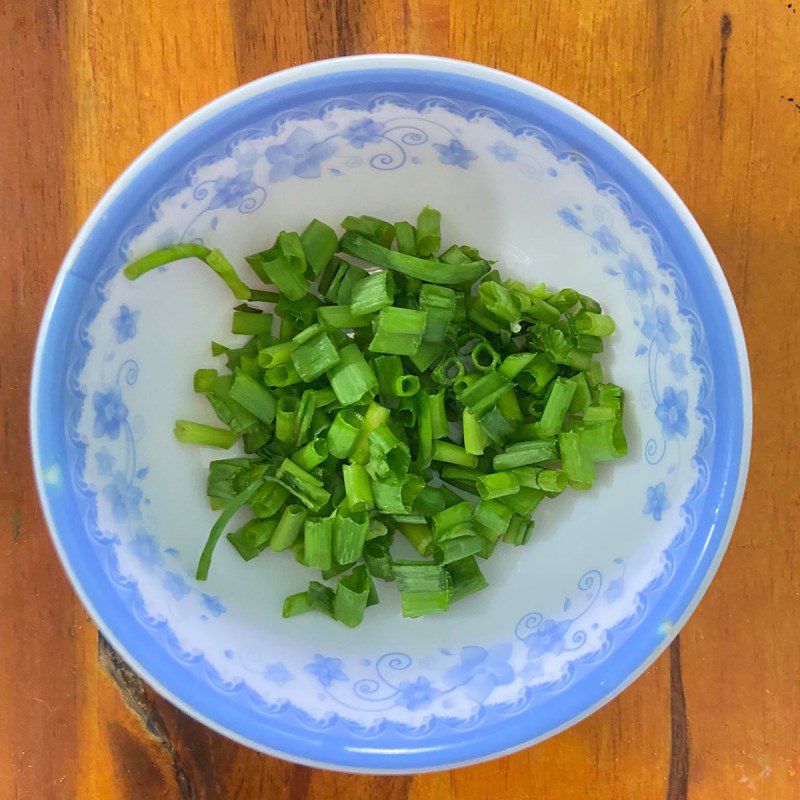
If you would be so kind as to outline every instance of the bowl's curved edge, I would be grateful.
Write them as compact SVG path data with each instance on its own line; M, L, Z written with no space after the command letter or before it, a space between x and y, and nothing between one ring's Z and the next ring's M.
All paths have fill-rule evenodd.
M29 419L34 473L40 501L51 538L74 589L101 632L134 669L164 698L196 720L239 743L265 753L312 767L373 774L400 774L449 769L510 754L557 734L584 719L618 695L642 674L669 646L698 605L715 575L730 540L740 510L749 464L752 430L752 400L750 374L744 335L730 288L715 254L695 219L672 187L648 160L618 133L590 113L553 92L523 79L495 69L457 60L438 57L387 54L345 57L301 65L260 78L231 91L196 111L175 125L138 156L105 193L84 223L62 262L44 311L33 360ZM737 483L725 528L705 575L691 600L662 640L639 666L597 702L546 734L472 759L423 767L394 768L358 767L317 761L265 746L240 735L208 718L176 696L139 664L101 617L72 570L67 552L55 533L52 515L47 498L37 423L41 401L39 392L44 345L55 306L73 262L83 246L88 235L133 175L165 149L204 120L258 93L306 78L361 69L414 68L444 73L454 73L535 95L579 121L588 124L633 163L672 206L701 252L722 298L738 357L742 392L742 441Z

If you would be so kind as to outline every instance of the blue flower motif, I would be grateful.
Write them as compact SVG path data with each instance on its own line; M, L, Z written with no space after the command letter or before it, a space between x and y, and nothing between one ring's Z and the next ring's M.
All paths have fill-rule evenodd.
M272 165L269 175L270 181L281 181L287 179L293 175L302 178L318 178L321 174L321 163L333 155L338 145L331 139L317 142L309 130L302 128L296 128L287 139L284 144L272 146L266 149L265 154L267 161Z
M137 328L137 322L140 316L140 311L131 311L127 305L121 305L118 314L112 321L112 326L115 332L118 344L122 344L126 341L135 337Z
M205 609L214 616L220 616L226 612L226 608L220 601L219 597L206 594L202 594L202 604Z
M671 345L678 341L680 337L676 330L672 327L670 314L667 308L663 306L659 306L654 309L649 307L643 307L644 319L641 330L645 338L653 340L661 353L666 353Z
M191 591L184 578L180 574L172 572L167 572L164 577L163 586L174 599L179 601Z
M611 580L603 594L604 599L609 603L615 602L623 596L625 591L625 584L624 577L620 576Z
M448 687L463 686L468 697L477 702L483 702L496 686L510 684L514 678L514 671L508 663L511 652L511 644L503 644L487 650L477 646L462 647L460 663L445 674L444 682Z
M139 508L143 495L142 491L132 483L128 483L122 472L117 472L111 482L104 487L103 493L110 502L113 518L118 521L135 520L141 519L141 514Z
M497 142L497 143L487 148L495 157L498 162L513 162L516 160L518 152L514 147L502 142Z
M395 702L396 705L404 707L410 711L414 711L427 706L437 697L442 693L439 690L432 686L428 678L420 675L414 682L403 681L398 685L398 695Z
M610 229L606 225L602 225L599 229L592 233L592 238L598 242L603 250L616 254L619 251L620 239L612 233Z
M263 674L265 679L276 684L276 685L281 686L294 679L294 677L287 669L284 664L280 662L275 662L277 663L267 665Z
M642 510L643 514L651 516L655 521L661 521L663 512L670 507L666 492L666 486L664 482L646 488L646 503Z
M157 542L154 536L150 534L145 530L140 528L136 533L130 543L130 548L136 557L146 566L153 566L162 564L163 558Z
M558 210L557 214L564 224L578 230L582 230L582 223L575 213L570 208L565 207Z
M653 284L652 278L645 270L639 258L634 253L630 253L627 258L620 259L620 264L624 277L624 283L626 288L643 297Z
M341 668L342 663L341 659L335 658L327 658L319 654L315 654L313 663L304 665L304 670L315 676L321 685L325 687L329 686L335 681L347 681L348 677Z
M672 387L666 387L662 397L656 407L656 416L662 424L663 433L669 438L674 438L679 435L684 437L688 435L689 424L686 413L688 405L688 394L686 390L677 391Z
M103 476L111 475L115 462L114 456L107 451L106 448L103 448L94 455L97 463L97 471L98 475Z
M246 169L234 176L220 176L214 183L214 194L208 206L209 210L223 207L232 208L238 206L249 195L260 187L252 180L253 169Z
M379 143L383 138L382 133L385 126L381 123L377 123L373 120L369 118L364 118L350 124L341 134L343 138L356 148L361 149L367 144L372 143Z
M463 169L468 169L470 162L478 158L478 155L472 151L464 147L462 143L456 139L452 139L448 145L436 144L432 145L439 155L439 161L446 165L458 166Z
M546 654L559 655L566 647L565 636L572 623L572 619L566 619L559 622L552 619L544 619L532 633L523 639L528 649L528 659L535 659Z
M682 378L688 374L688 370L686 364L686 358L684 353L672 353L670 356L669 366L676 378Z
M95 391L93 397L93 405L95 413L93 433L96 438L107 436L111 439L118 439L122 423L126 421L129 411L122 401L119 389L113 388L105 392Z

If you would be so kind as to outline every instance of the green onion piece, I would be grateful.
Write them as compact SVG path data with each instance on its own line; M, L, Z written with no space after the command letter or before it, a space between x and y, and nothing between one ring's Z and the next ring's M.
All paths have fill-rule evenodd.
M298 404L296 397L286 396L278 399L276 408L275 429L275 437L280 441L289 443L294 442L296 433Z
M177 440L183 443L228 449L237 441L237 434L232 431L186 420L176 420L174 428L174 435Z
M268 387L277 388L284 388L304 381L291 361L266 370L264 377L264 382Z
M394 297L395 289L391 273L387 271L382 271L370 275L365 279L357 283L352 291L350 303L352 313L356 315L368 315L392 304Z
M231 331L233 334L248 335L254 335L271 334L273 323L273 317L271 314L259 313L254 313L247 311L234 311Z
M447 437L449 433L449 429L445 406L445 390L441 388L438 389L430 388L425 390L429 397L429 404L431 415L431 431L434 439L439 439Z
M576 385L576 389L571 401L569 408L570 414L583 414L590 405L592 401L591 392L586 378L585 373L579 373L570 379Z
M597 406L590 406L583 411L583 421L585 426L588 427L608 422L612 422L617 418L617 413L611 407Z
M397 588L402 593L432 592L442 590L449 589L449 578L447 572L441 565L428 562L422 562L403 560L396 560L394 565Z
M361 236L386 248L390 247L395 235L395 231L394 226L390 223L375 217L365 215L360 217L348 216L342 221L341 225L344 230Z
M338 237L336 233L331 227L317 219L313 219L300 236L300 239L304 254L314 276L318 276L338 250Z
M305 382L311 382L338 364L340 360L339 352L327 333L320 333L302 344L292 352L291 357L297 372Z
M336 513L334 524L334 559L341 564L353 563L361 557L367 532L369 520L366 512L362 510L346 510L339 508Z
M538 388L543 388L549 384L558 374L558 367L543 353L538 353L528 366L525 371L532 375Z
M401 593L401 604L402 616L408 618L417 618L426 614L443 612L448 609L450 601L450 589L443 589L438 591L428 592L407 592Z
M398 378L402 377L404 370L402 360L399 355L391 355L389 356L380 356L374 359L373 364L373 368L378 380L380 397L383 404L392 407L397 407L399 398L395 390L395 384Z
M551 436L556 434L561 430L563 422L577 387L571 380L559 377L555 379L541 419L537 424L538 433L542 436Z
M269 250L246 257L248 263L264 282L274 284L282 295L293 301L302 299L308 290L308 284L304 274L306 266L305 256L298 235L281 232L275 246Z
M594 354L604 352L604 346L603 339L599 337L586 334L577 333L575 336L575 346L577 350Z
M480 297L467 296L466 300L467 312L467 318L472 322L492 333L499 334L503 326L500 322L489 313Z
M477 456L469 453L463 448L449 442L438 440L434 442L432 460L473 468L477 468L478 460Z
M266 423L272 423L276 417L277 402L273 394L258 381L241 371L237 371L230 389L230 397L260 420Z
M489 442L489 438L474 415L464 408L462 418L462 428L464 443L464 448L466 452L475 456L482 455Z
M444 538L446 533L457 526L469 523L472 519L473 514L471 505L465 501L461 501L455 505L446 508L442 511L434 515L432 519L434 532L436 539L440 539Z
M430 256L436 253L439 249L441 245L441 215L439 211L425 206L419 214L417 219L416 232L416 247L417 255L424 257Z
M558 446L555 438L551 437L545 439L519 442L507 447L504 453L494 456L493 463L494 469L500 471L528 465L557 460L559 456Z
M338 621L352 628L357 627L363 619L364 613L368 604L371 588L371 579L365 565L359 565L348 575L340 579L336 587L333 604L333 617Z
M417 475L409 474L401 481L373 481L372 486L376 507L384 513L395 514L409 514L417 496L425 486L425 481Z
M506 417L497 406L490 409L480 417L479 423L483 431L492 442L498 445L503 445L515 431L516 423Z
M455 314L456 304L456 292L448 287L426 284L421 287L419 295L419 307L427 313L426 327L423 336L423 341L434 342L440 342L444 340L449 326Z
M370 395L376 391L378 385L377 379L369 365L364 358L357 345L351 344L339 351L340 362L327 372L330 384L335 392L340 403L345 406L352 405L362 401L366 395Z
M406 523L402 523L397 526L401 534L415 549L421 556L426 557L432 555L434 540L433 533L428 525L422 524Z
M251 296L250 300L254 302L277 303L280 298L280 294L276 292L250 288Z
M324 292L322 288L325 277L325 272L320 280L319 289L331 303L342 305L350 304L353 290L357 283L367 278L368 274L363 268L335 257L331 262L333 266L333 272L330 284Z
M471 534L450 538L437 542L434 546L434 557L437 563L442 564L448 564L468 557L481 551L483 546L481 537L475 534Z
M516 468L513 473L519 482L520 486L538 489L550 493L559 493L567 487L568 483L567 476L562 472L558 470L547 469L531 466Z
M370 479L365 467L359 464L345 464L342 468L347 504L350 509L355 511L374 508L374 499Z
M288 549L294 544L303 528L306 517L306 511L301 505L288 505L284 510L275 529L269 544L270 549L276 552Z
M320 300L309 292L299 300L290 300L284 296L280 296L275 306L275 312L281 319L282 324L287 321L295 328L302 329L314 323L317 311L321 305Z
M409 470L410 462L410 452L407 444L399 439L388 426L383 425L369 432L369 445L370 459L366 468L374 480L394 479L399 480L403 479Z
M383 538L369 540L365 543L363 557L368 570L370 574L373 578L379 578L385 581L394 581L393 560L389 548L390 541L391 537L381 537Z
M290 362L292 354L299 346L297 342L289 341L269 346L258 351L258 362L260 366L266 369L272 368Z
M443 510L446 504L444 494L440 487L426 486L419 494L415 500L413 507L413 513L422 515L425 517L431 516Z
M481 476L477 482L477 488L482 499L493 499L513 494L519 491L520 485L515 475L509 472L498 472Z
M507 530L513 511L507 506L498 500L482 499L475 508L474 517L476 522L483 526L493 539L497 538Z
M578 295L580 305L583 310L597 314L602 314L602 307L596 300L588 296L581 294Z
M395 394L399 397L410 397L416 394L420 388L420 382L417 376L408 374L404 374L396 377L393 383L393 387Z
M600 337L607 337L614 333L615 329L615 325L614 321L610 316L589 311L583 311L574 317L574 324L579 333Z
M369 315L358 315L354 314L350 305L331 305L329 306L321 306L317 311L317 316L320 322L329 327L337 329L354 328L362 328L371 327L373 318Z
M267 479L264 484L254 496L250 504L251 510L256 517L263 518L270 518L276 515L288 498L289 493L286 487L271 479Z
M461 392L458 399L474 415L479 417L493 406L501 396L513 388L512 382L498 372L493 371L486 373L470 386Z
M431 376L434 382L441 386L449 387L465 374L465 369L463 364L457 356L453 355L442 360L433 371Z
M523 309L520 299L516 294L500 284L489 281L481 284L478 291L478 295L484 308L495 317L508 323L517 323L521 318Z
M540 503L546 497L545 493L540 490L525 487L521 487L517 493L499 498L499 501L521 516L529 517Z
M421 391L416 396L417 446L417 461L420 467L427 468L432 460L433 450L432 408L433 402L432 397L428 391Z
M378 319L377 327L369 349L374 352L413 356L417 351L422 341L422 335L425 329L426 319L426 312L390 306L381 310Z
M474 368L480 372L487 372L498 368L500 361L500 357L493 347L487 342L478 342L473 349L471 354L471 358Z
M155 251L126 265L123 271L128 280L135 280L144 274L154 269L175 261L193 257L205 260L211 250L203 245L186 243L175 245Z
M488 583L482 573L473 555L467 557L448 564L446 568L449 575L451 584L450 603L456 602L487 587Z
M529 367L536 357L533 353L522 352L524 353L515 353L510 355L505 358L498 368L498 372L508 379L512 380L516 378L519 373Z
M323 570L331 569L333 562L333 541L334 521L332 517L305 519L303 539L304 545L304 562L307 567Z
M315 439L306 444L291 457L296 464L305 470L311 470L318 466L325 461L328 456L328 447L326 441L322 439Z
M416 248L416 231L413 225L405 221L395 223L394 228L398 251L403 254L414 256L418 255Z
M287 596L284 600L282 614L282 618L290 618L307 612L313 609L309 600L309 593L306 591Z
M252 519L235 531L227 534L228 539L245 561L251 560L259 555L267 546L278 523L278 519Z
M584 454L593 461L597 462L611 460L625 456L629 450L623 434L620 438L621 431L616 422L612 421L584 428L581 432L581 444Z
M196 580L206 580L208 575L214 550L225 528L234 514L252 498L261 485L260 478L251 483L237 495L228 501L219 517L212 528L199 560L196 575Z
M390 410L378 404L373 402L367 409L364 416L364 421L358 438L350 454L351 461L364 465L369 461L369 445L370 441L369 437L371 432L388 422L390 415Z
M573 486L577 488L590 488L594 482L595 474L594 462L584 451L581 445L581 431L564 431L559 436L559 446L563 471Z
M349 232L342 237L340 249L347 254L384 268L392 269L414 278L436 284L457 284L472 283L488 271L488 265L482 260L461 265L451 265L439 263L393 251L376 244L357 234Z
M552 306L556 308L563 313L574 307L579 302L579 294L573 289L569 288L565 288L549 298L547 298L547 302Z
M415 354L410 357L411 361L420 373L424 372L445 352L446 346L444 342L427 342L423 341Z
M293 494L307 507L313 511L319 511L330 500L330 493L324 489L321 481L300 467L289 459L285 459L279 468L276 477L283 480L286 487Z
M599 385L604 383L604 379L602 367L599 361L593 360L591 363L589 368L586 372L586 378L591 390L592 389L596 389Z
M503 542L517 546L525 545L530 540L534 526L533 520L515 516L511 521L508 531L503 535Z
M327 434L327 443L330 454L338 459L345 459L350 455L360 435L364 425L364 417L351 408L346 408L339 411L331 424Z
M515 390L513 388L509 391L498 398L496 406L498 411L508 420L513 423L523 420L523 416Z
M213 391L215 380L219 377L217 371L213 369L197 369L194 375L193 383L194 391L198 393L205 393Z

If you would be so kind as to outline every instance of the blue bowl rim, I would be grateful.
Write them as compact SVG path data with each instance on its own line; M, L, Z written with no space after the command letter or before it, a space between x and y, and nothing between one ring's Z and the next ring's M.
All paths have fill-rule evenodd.
M748 468L752 430L752 401L749 368L744 336L730 289L713 251L694 218L667 181L637 150L606 124L558 94L516 76L476 64L437 57L388 54L339 58L305 64L265 76L217 98L176 125L142 153L115 181L86 220L63 261L45 309L34 357L30 408L31 443L37 489L54 545L76 592L103 634L131 665L163 697L200 722L245 746L310 766L357 772L397 774L451 768L494 758L522 749L572 726L611 700L647 669L672 641L706 592L730 540L741 503ZM718 294L733 347L741 395L733 400L742 425L734 433L741 456L735 467L736 481L724 481L726 511L723 530L718 524L705 540L696 567L687 577L673 604L676 620L662 639L630 653L619 680L544 734L528 737L512 725L513 736L476 737L475 745L432 748L410 742L403 752L344 746L340 750L320 755L319 747L305 750L299 741L290 742L289 750L279 746L280 731L270 745L237 732L229 725L201 710L203 702L187 700L155 675L112 628L75 570L74 549L57 530L52 499L48 494L44 473L45 426L41 399L51 361L56 364L60 353L47 338L53 329L57 303L64 295L68 276L86 280L73 268L93 230L101 223L126 188L155 160L204 124L249 101L302 81L306 85L341 79L343 73L375 76L379 71L396 78L402 73L474 84L490 94L521 95L546 106L582 132L592 134L609 158L614 156L642 186L673 214L683 237L704 264Z

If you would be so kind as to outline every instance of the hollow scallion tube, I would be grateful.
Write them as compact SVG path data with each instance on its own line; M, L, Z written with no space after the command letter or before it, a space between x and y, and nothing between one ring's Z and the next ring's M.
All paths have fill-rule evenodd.
M520 490L520 484L516 476L509 472L501 472L497 473L491 473L481 476L477 482L477 488L482 499L493 499L514 494Z
M289 505L284 509L277 526L273 534L269 545L270 549L276 552L288 549L294 544L301 532L306 518L306 511L301 505Z
M356 344L350 344L339 351L340 362L327 372L331 387L335 392L340 403L344 406L353 405L361 401L367 396L377 390L377 378Z
M372 326L373 315L358 315L353 312L351 305L331 305L329 306L321 306L317 311L317 317L321 323L332 328L338 329L353 328L364 328Z
M335 231L328 225L317 219L313 219L300 236L300 241L308 264L314 276L318 276L338 250L338 237Z
M441 245L441 215L439 211L425 206L418 216L416 228L416 251L418 256L425 257L435 254Z
M289 443L294 441L297 424L297 420L298 402L297 398L290 396L285 396L278 399L276 408L275 427L275 438L280 441Z
M355 511L374 508L374 501L371 482L365 467L359 464L343 464L342 470L345 489L346 501L349 508Z
M541 436L551 436L556 434L561 430L563 422L577 387L575 383L565 378L556 378L543 412L541 420L537 424L537 430Z
M361 434L364 424L364 417L351 408L346 408L339 411L331 424L326 437L329 453L337 459L344 459L349 456Z
M353 314L358 315L366 315L371 314L391 305L394 299L395 289L391 273L385 270L370 275L365 279L357 283L352 292L350 300L350 307Z
M390 410L374 402L370 404L364 415L364 421L357 439L351 451L350 456L352 462L365 465L369 459L369 437L371 432L387 422L390 417Z
M475 468L478 464L478 460L477 456L469 453L463 448L449 442L441 440L434 441L432 460L466 467Z
M601 337L607 337L614 333L615 329L615 325L614 321L610 316L590 311L583 311L574 317L574 323L577 330L581 333Z
M426 323L426 312L390 306L383 308L380 312L375 333L369 348L373 352L412 356L417 352L422 341L422 337Z
M334 524L334 545L333 554L336 562L340 564L348 564L356 562L361 556L366 538L369 520L365 510L344 510L340 508L336 514Z
M398 251L403 254L414 256L418 255L416 249L416 231L413 225L405 221L395 222L394 228Z
M183 443L227 449L233 446L238 438L237 434L230 430L186 420L176 420L174 427L174 435L177 440Z
M322 518L305 518L303 538L304 544L304 562L307 567L323 570L331 569L333 562L333 541L334 521L332 517Z

